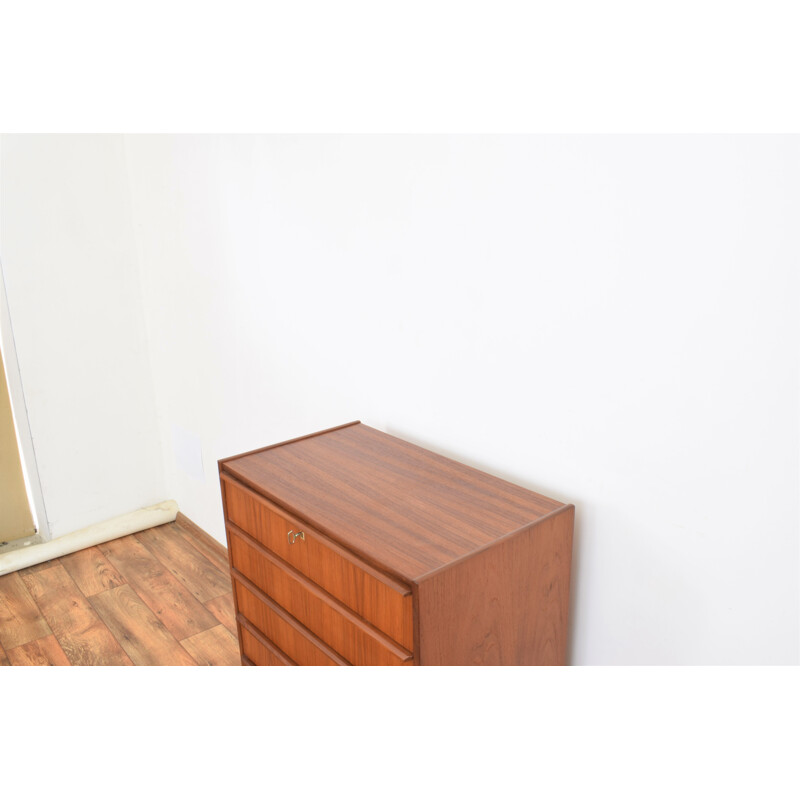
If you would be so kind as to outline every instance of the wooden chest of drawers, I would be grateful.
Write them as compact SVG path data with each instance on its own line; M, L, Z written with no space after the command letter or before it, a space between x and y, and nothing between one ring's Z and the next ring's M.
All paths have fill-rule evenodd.
M260 665L378 665L563 664L565 659L574 507L547 498L356 422L219 461L219 467L242 663Z

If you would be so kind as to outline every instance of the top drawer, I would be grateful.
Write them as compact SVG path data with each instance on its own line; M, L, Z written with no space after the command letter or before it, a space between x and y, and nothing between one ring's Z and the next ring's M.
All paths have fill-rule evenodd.
M259 542L409 651L413 651L412 599L410 589L375 570L325 536L273 504L228 475L222 474L222 482L228 519Z

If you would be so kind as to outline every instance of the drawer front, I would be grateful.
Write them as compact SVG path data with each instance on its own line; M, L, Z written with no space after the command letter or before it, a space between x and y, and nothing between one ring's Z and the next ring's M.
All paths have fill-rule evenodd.
M408 588L379 573L355 558L331 540L298 520L293 521L266 500L234 480L223 475L223 481L228 519L286 562L408 650L413 650L413 629L412 596ZM296 538L292 544L288 535L290 531L303 533L304 539Z
M323 643L315 641L298 629L297 623L291 624L280 611L270 606L268 598L259 598L257 591L253 591L241 582L235 580L234 584L239 612L269 640L296 664L318 666L341 665L347 663L327 649Z
M229 526L231 560L234 580L238 580L237 571L344 659L355 665L398 665L410 660L411 655L328 596L319 588L283 563L267 550L233 527Z
M288 662L282 659L273 651L267 647L245 628L241 628L241 637L243 654L254 666L289 666Z

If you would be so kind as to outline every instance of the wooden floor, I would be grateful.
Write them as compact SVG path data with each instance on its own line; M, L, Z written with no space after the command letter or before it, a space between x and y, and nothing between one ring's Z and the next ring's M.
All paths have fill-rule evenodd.
M240 665L235 629L234 610L226 549L180 514L175 522L137 533L0 577L0 665Z

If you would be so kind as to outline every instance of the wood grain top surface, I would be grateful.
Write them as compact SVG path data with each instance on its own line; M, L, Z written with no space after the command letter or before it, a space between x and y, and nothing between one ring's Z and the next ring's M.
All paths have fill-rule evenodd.
M407 581L416 581L425 575L482 548L566 506L561 503L359 423L354 423L220 461L220 470L248 485L375 565Z

